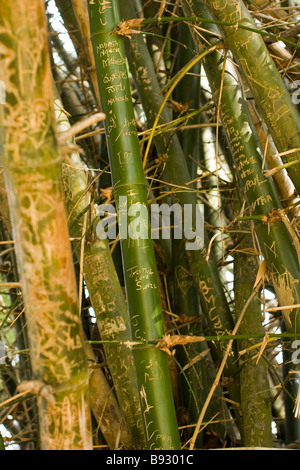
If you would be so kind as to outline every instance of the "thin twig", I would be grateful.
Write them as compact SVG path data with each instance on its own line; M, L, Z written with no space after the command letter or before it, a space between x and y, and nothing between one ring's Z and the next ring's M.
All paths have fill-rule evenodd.
M67 141L72 137L88 127L92 126L91 125L104 120L106 117L104 113L96 113L82 120L77 122L73 125L66 131L62 132L59 136L59 140L61 144Z
M209 393L203 406L200 414L198 419L196 427L190 442L190 450L193 450L195 445L196 440L201 427L202 422L211 399L216 389L219 384L221 376L225 367L226 363L228 357L234 340L230 340L228 344L220 366L215 379ZM258 289L262 283L259 283L247 300L239 316L235 326L232 332L233 336L236 334L249 305L253 299L257 294Z

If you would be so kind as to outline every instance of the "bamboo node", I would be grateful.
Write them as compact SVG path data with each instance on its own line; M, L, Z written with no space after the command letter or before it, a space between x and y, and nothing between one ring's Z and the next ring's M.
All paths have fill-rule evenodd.
M185 103L182 103L171 99L168 106L173 110L178 113L183 114L187 112L192 102L193 101L189 101Z
M24 381L19 384L17 388L18 393L28 394L32 394L37 395L44 398L47 401L52 404L56 403L55 402L54 396L52 391L52 387L49 385L47 385L41 381L37 380L32 380L28 381Z
M234 382L234 379L232 377L228 377L224 376L221 381L222 386L228 389Z
M156 160L154 161L160 165L165 163L168 157L168 154L166 153L162 153L164 154L158 154Z
M273 209L262 218L263 223L270 225L277 223L282 221L285 216L284 211L281 209Z
M162 337L156 344L156 348L160 349L164 351L169 355L172 355L170 349L175 346L180 345L184 345L189 343L198 342L202 342L206 339L202 336L177 335L172 335L168 334Z
M132 33L133 34L140 34L141 31L132 28L140 27L142 23L143 20L139 19L131 19L127 21L123 20L114 28L113 33L120 36L125 36L131 38Z
M178 317L178 323L183 324L189 324L194 323L199 321L199 316L189 316L185 314L180 314Z

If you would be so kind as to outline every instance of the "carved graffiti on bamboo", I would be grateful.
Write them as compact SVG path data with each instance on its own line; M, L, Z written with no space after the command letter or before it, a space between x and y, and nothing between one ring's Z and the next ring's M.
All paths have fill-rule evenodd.
M226 129L230 138L231 149L236 162L236 166L242 181L246 193L252 191L250 207L251 212L264 206L264 211L267 211L269 204L272 204L272 197L270 194L262 195L256 197L253 192L258 187L268 182L261 171L258 173L255 165L261 158L260 150L257 147L257 158L253 155L247 157L244 152L245 150L242 141L241 133L237 131L234 125L234 120L226 105L223 105L222 116L226 126ZM251 134L251 130L248 125L243 131L243 132L250 136ZM255 199L253 201L253 194Z
M28 90L34 89L38 67L41 62L41 58L44 52L45 34L42 28L37 28L35 23L36 19L36 9L34 6L28 19L32 22L35 32L34 37L29 36L29 29L24 28L12 28L7 19L3 18L2 25L0 28L1 43L0 44L0 55L4 65L0 73L1 77L5 83L7 93L13 93L19 103L26 99ZM6 45L11 44L11 49ZM18 57L15 51L18 51Z
M150 450L156 450L155 441L159 442L164 441L171 449L171 440L170 436L163 436L157 429L153 428L153 421L150 417L150 412L153 407L149 402L147 396L145 388L143 384L140 391L141 400L143 407L143 411L147 441L151 443Z
M220 12L224 11L227 12L225 13L230 12L227 20L228 22L233 23L237 22L241 19L242 15L241 9L241 5L236 2L233 3L228 0L215 0L212 2L212 6L213 10ZM233 28L237 29L238 25L236 23L233 27Z
M105 42L98 44L97 48L97 52L98 56L102 59L102 65L104 68L110 65L117 65L120 63L117 63L113 62L117 60L115 57L109 57L112 55L118 54L120 55L120 59L124 59L121 54L118 43L116 40Z
M119 128L119 132L115 139L116 142L120 137L123 137L135 135L137 136L136 122L135 118L133 118L129 120L125 117L125 119L120 123Z
M189 290L193 285L193 279L189 271L187 270L182 266L176 266L175 271L175 276L177 284L183 295L185 296Z
M95 5L96 3L99 5L98 11L100 16L99 15L99 20L103 27L104 26L107 24L107 19L105 15L105 14L107 10L112 8L111 3L112 2L108 0L89 0L89 4L91 5Z
M133 158L133 153L129 151L118 151L117 154L120 166L122 167L128 165L129 161Z
M122 331L126 331L126 325L122 317L120 316L115 317L117 318L106 318L103 323L101 331L102 336L105 337L111 337L113 340L115 336L116 336Z
M213 287L209 287L209 284L211 284L211 279L206 280L199 280L199 285L200 291L205 301L208 312L209 318L212 323L217 334L224 334L224 330L221 319L217 312L216 301L215 294L211 293L214 289Z
M126 71L122 70L117 70L117 71L110 74L105 74L103 78L103 83L108 84L106 83L111 83L117 80L123 80L127 79L127 75Z
M157 286L153 279L154 278L155 280L155 274L152 269L153 268L146 268L148 267L139 268L138 266L134 266L132 267L127 269L128 274L129 278L134 280L136 291L142 290L153 289L157 289Z
M77 426L83 424L79 422L86 419L81 409L85 409L86 416L88 411L85 402L85 397L82 392L78 395L70 391L66 396L52 404L47 403L48 413L45 413L45 418L42 422L43 428L41 431L42 439L43 435L47 436L46 440L43 446L43 449L54 450L79 447L83 449L88 445L88 435L84 436L74 431L79 428Z
M5 136L4 151L9 154L10 164L19 164L22 148L29 154L30 148L34 151L42 148L52 123L52 114L50 110L50 102L43 98L42 96L33 100L28 99L29 92L34 88L34 84L40 72L38 68L43 50L43 41L41 40L34 51L33 45L28 46L29 37L15 36L9 33L9 26L6 28L0 28L0 33L3 39L0 45L0 52L1 62L5 65L1 68L0 77L5 84L5 88L6 94L12 94L14 99L6 100L3 105L2 116L2 125L5 130ZM8 41L12 44L12 48L6 47L4 39L5 36L9 38Z
M72 259L64 241L68 239L68 234L58 222L64 214L64 205L60 197L59 185L55 184L46 177L42 177L33 173L29 181L24 181L21 174L18 184L22 198L15 203L20 213L19 222L19 228L16 232L17 240L22 248L22 255L20 259L20 274L31 280L30 284L26 283L26 288L23 293L27 308L27 318L32 346L32 363L42 369L47 365L48 369L49 381L52 374L63 381L68 380L72 374L72 370L77 368L77 364L67 361L66 351L78 351L78 360L82 360L82 349L79 320L77 314L77 296L75 280L69 274L73 272ZM50 362L55 365L55 370L51 368ZM47 275L55 271L55 276ZM54 294L49 296L49 291Z

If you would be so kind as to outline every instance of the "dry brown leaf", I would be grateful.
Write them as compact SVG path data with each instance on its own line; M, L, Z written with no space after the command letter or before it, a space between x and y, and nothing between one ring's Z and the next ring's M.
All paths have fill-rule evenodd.
M259 352L257 358L256 363L257 365L259 361L269 341L269 337L268 333L266 333L263 339Z
M267 270L267 265L265 260L263 260L258 270L255 282L253 287L255 290L255 288L259 283L266 272Z
M204 340L206 339L202 336L177 335L172 335L168 334L161 339L157 342L156 347L166 352L170 355L171 355L170 349L175 346L180 345L184 345L189 343L206 341Z

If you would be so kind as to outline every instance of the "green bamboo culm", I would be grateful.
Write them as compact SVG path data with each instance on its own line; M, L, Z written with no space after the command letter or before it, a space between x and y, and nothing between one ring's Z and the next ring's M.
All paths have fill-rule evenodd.
M1 132L0 137L0 150L10 208L19 274L24 302L33 375L32 380L22 385L22 389L38 394L40 448L44 450L92 450L92 445L88 391L88 371L84 349L78 305L78 297L65 210L61 178L61 159L58 148L53 107L52 85L44 7L40 0L1 1L0 10L0 78L5 85L6 95L0 107Z
M105 128L114 195L118 211L118 220L126 293L132 329L133 340L160 339L164 333L154 250L150 234L147 187L145 181L141 154L131 98L131 94L126 65L123 39L114 33L114 27L120 23L119 5L117 0L108 1L99 8L99 4L91 0L88 5L92 43L95 57L102 109L106 115ZM180 449L180 442L168 366L167 354L149 344L134 349L140 396L148 449Z

